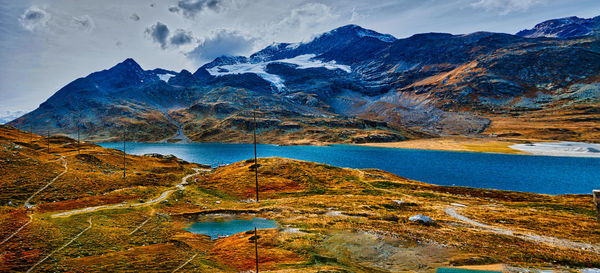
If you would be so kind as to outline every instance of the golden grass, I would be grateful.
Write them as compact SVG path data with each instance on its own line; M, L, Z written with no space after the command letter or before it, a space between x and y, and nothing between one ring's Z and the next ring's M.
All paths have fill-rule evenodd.
M416 149L436 150L451 151L477 152L492 153L519 154L527 154L521 151L510 148L509 146L515 144L516 142L501 139L484 137L445 136L443 137L411 140L399 142L385 143L377 143L360 144L358 145L365 146L393 148Z
M253 269L253 242L250 233L242 233L211 241L205 236L183 230L200 214L223 213L247 213L247 217L263 217L277 220L284 229L259 230L259 259L262 269L277 272L316 272L320 270L366 272L433 270L438 266L503 263L526 267L600 267L600 256L592 251L534 242L520 237L493 233L458 220L443 212L454 203L466 205L457 209L461 214L481 223L526 234L550 236L577 242L600 245L600 228L590 195L571 195L559 196L459 187L437 186L410 180L379 170L354 170L310 162L278 158L259 158L260 204L248 203L245 199L254 198L254 182L253 161L242 161L190 178L186 189L173 192L167 201L146 207L111 209L56 218L50 216L55 212L96 205L149 200L174 185L196 165L169 160L127 155L127 161L135 168L128 179L122 180L119 172L120 152L87 144L81 153L94 156L79 158L69 141L51 143L52 154L30 148L14 149L16 142L28 143L21 132L0 127L3 160L0 167L11 172L8 177L31 181L28 186L38 187L60 171L60 163L50 161L65 155L70 168L64 179L58 179L54 187L35 201L40 204L30 211L19 207L32 189L15 187L18 191L7 191L8 187L0 188L0 194L6 202L0 206L0 236L6 237L21 227L32 215L33 221L1 247L0 271L24 271L82 231L91 217L93 226L70 245L39 265L38 271L77 271L94 272L117 271L144 272L171 271L190 260L180 272L234 272ZM410 222L408 218L417 214L429 215L436 221L429 225ZM0 178L3 185L15 185L13 180ZM35 166L47 166L49 171L35 172ZM34 142L44 142L43 138L35 135Z

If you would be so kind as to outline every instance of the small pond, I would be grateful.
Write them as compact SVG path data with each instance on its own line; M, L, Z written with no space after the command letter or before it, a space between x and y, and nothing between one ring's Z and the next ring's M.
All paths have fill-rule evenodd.
M278 224L276 221L263 218L239 219L225 217L227 218L217 217L211 217L211 219L204 219L204 221L192 223L191 227L184 229L193 233L208 235L212 239L216 239L222 236L228 236L247 231L252 230L256 227L258 229L263 229L278 228Z

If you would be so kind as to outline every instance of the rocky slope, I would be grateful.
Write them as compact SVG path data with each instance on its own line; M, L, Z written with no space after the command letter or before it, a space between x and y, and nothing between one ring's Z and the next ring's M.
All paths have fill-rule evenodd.
M516 35L529 38L546 37L566 38L589 35L600 32L600 15L589 19L573 16L564 18L548 20L536 25L533 29L529 29L520 31Z
M194 142L251 142L252 117L257 115L259 137L265 142L289 144L312 143L332 143L396 141L442 134L480 134L568 140L600 141L600 129L594 124L600 117L598 109L600 93L600 39L595 34L598 17L590 19L567 18L548 21L515 35L483 32L461 35L434 33L418 34L402 40L354 25L344 26L323 34L308 42L293 44L284 43L274 44L249 56L222 56L192 72L184 70L178 73L161 69L144 70L130 58L112 68L72 81L32 112L12 122L14 126L25 129L31 126L40 133L47 130L75 135L78 123L86 139L109 142L120 137L126 131L125 138L146 141L159 141L178 135L178 128ZM521 128L526 121L533 123L532 128Z

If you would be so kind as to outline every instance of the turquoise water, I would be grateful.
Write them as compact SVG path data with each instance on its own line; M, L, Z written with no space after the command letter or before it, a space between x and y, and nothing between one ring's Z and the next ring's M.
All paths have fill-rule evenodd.
M436 273L502 273L502 271L495 271L477 270L473 270L457 268L438 268L436 271Z
M195 233L209 235L211 239L215 239L221 236L228 236L242 232L253 230L255 228L260 229L277 228L278 226L276 221L262 218L254 218L251 220L233 220L222 222L200 222L192 224L191 228L186 228L185 230Z
M477 153L387 148L346 145L318 146L283 146L260 144L258 148L258 157L271 157L276 156L318 162L341 167L360 168L376 168L391 172L404 177L424 182L441 185L450 185L551 194L583 193L590 194L593 189L600 189L600 158L586 158L539 156ZM247 144L197 143L189 144L148 143L127 143L127 153L139 155L149 153L172 154L187 161L210 165L227 164L248 159L254 156L253 145ZM102 143L101 146L109 148L122 149L122 143Z

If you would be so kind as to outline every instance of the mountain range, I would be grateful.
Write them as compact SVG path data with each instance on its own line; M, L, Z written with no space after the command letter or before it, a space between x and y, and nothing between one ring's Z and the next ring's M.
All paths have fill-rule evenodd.
M343 26L322 34L308 42L273 44L249 56L221 56L192 72L185 70L178 72L162 69L144 70L132 59L127 59L111 68L75 80L59 90L35 110L9 123L16 127L42 134L46 131L75 135L78 128L85 139L96 141L114 141L124 138L130 141L207 142L250 142L255 117L261 142L288 144L387 142L449 134L498 136L532 139L553 139L600 142L600 53L600 16L589 19L571 17L546 21L514 35L501 33L482 32L460 35L441 33L423 33L400 39L355 25Z

